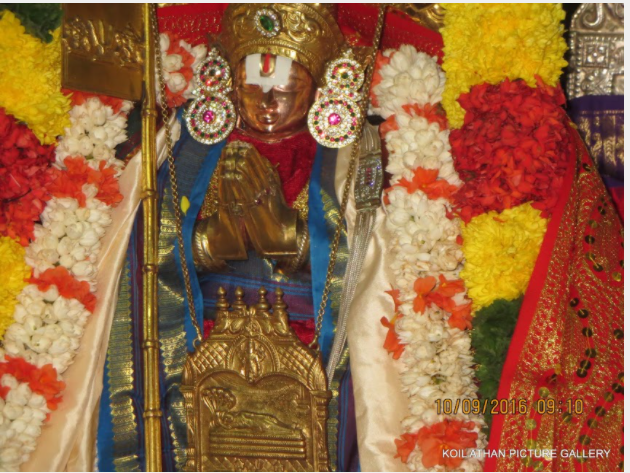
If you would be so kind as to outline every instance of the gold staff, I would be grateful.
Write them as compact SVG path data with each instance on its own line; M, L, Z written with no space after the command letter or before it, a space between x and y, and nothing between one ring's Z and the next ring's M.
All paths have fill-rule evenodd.
M157 237L158 222L157 205L157 185L156 123L155 44L153 26L154 6L146 2L143 7L144 42L145 48L144 81L144 96L142 114L142 186L144 253L143 280L143 322L144 404L146 471L162 471L161 416L159 373L158 311L157 307Z

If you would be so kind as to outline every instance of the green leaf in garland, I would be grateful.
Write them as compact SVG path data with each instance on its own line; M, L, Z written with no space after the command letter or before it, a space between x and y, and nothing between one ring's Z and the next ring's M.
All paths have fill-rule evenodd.
M509 301L502 299L496 300L490 305L476 312L472 322L471 341L474 352L474 360L477 365L476 376L479 382L479 394L482 400L491 400L496 398L499 386L502 371L521 307L523 297ZM489 430L492 422L492 414L485 412L485 419Z
M25 28L29 34L47 43L51 42L53 38L51 33L61 25L62 15L62 11L61 4L55 3L0 3L0 11L9 10L13 12Z

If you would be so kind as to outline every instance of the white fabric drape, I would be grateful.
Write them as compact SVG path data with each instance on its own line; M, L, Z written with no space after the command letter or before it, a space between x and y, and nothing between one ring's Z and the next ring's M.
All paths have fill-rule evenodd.
M387 330L379 321L383 316L392 317L394 309L393 300L384 292L391 289L390 282L394 279L390 275L386 257L388 233L385 227L385 212L379 208L361 275L350 310L347 329L347 334L354 391L359 452L362 471L408 471L405 464L394 458L396 451L394 440L401 435L401 422L408 413L407 397L402 393L397 364L383 347ZM340 203L351 154L351 146L339 150L335 186ZM356 211L352 187L346 215L349 242L351 239Z

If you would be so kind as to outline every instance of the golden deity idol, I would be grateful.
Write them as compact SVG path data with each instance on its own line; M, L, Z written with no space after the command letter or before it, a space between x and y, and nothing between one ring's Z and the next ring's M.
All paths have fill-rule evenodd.
M341 114L332 109L323 121L333 135L344 128L353 135L335 143L348 144L359 135L356 123L358 90L361 85L364 66L351 58L352 53L348 48L344 55L344 39L334 17L334 6L322 4L241 4L228 6L224 16L224 30L220 36L221 46L226 51L227 61L216 51L206 65L201 68L198 79L205 93L188 108L187 123L192 135L202 143L219 142L234 125L228 116L220 120L219 115L227 107L232 109L225 91L231 91L238 118L236 125L239 131L256 140L267 143L276 143L306 131L309 112L313 113L317 96L324 95L316 86L323 85L332 100L338 99L329 93L337 87L346 87L344 98L353 97ZM288 206L283 196L279 177L266 158L261 156L254 146L236 140L225 147L204 204L203 218L196 226L193 246L195 265L199 271L217 271L225 268L225 261L247 259L247 248L253 248L258 256L280 260L287 271L296 270L306 261L309 239L305 216Z
M378 156L378 162L365 160L380 169L380 140L361 141L361 154L358 146L367 98L363 88L366 63L355 59L355 52L345 44L334 15L334 7L322 4L244 4L227 6L220 40L197 71L196 97L188 106L184 116L190 137L204 145L223 146L192 233L191 252L195 271L200 274L221 272L228 278L235 274L232 262L265 259L279 276L295 273L309 263L308 183L304 183L300 196L288 205L279 171L268 159L294 136L310 133L317 143L330 149L354 145L354 161L360 155ZM236 300L230 305L222 285L214 302L214 329L186 360L181 387L186 410L188 444L185 468L190 471L326 471L330 470L327 434L328 404L332 396L317 342L307 347L289 325L287 307L278 286L272 311L262 287L256 304L247 305L242 287L235 288ZM322 326L323 310L316 317L315 342ZM241 139L221 143L235 129ZM345 341L343 337L335 363L340 363ZM261 145L270 155L264 157L254 144ZM330 257L334 265L337 250L334 245Z

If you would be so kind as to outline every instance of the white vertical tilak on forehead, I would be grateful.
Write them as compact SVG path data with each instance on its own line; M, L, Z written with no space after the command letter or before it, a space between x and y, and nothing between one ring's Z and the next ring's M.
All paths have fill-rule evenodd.
M247 56L245 61L246 77L246 84L260 85L265 93L269 91L274 86L280 86L287 85L289 80L290 71L292 63L292 59L281 56L275 56L275 68L273 73L265 77L261 75L261 54L252 54Z

